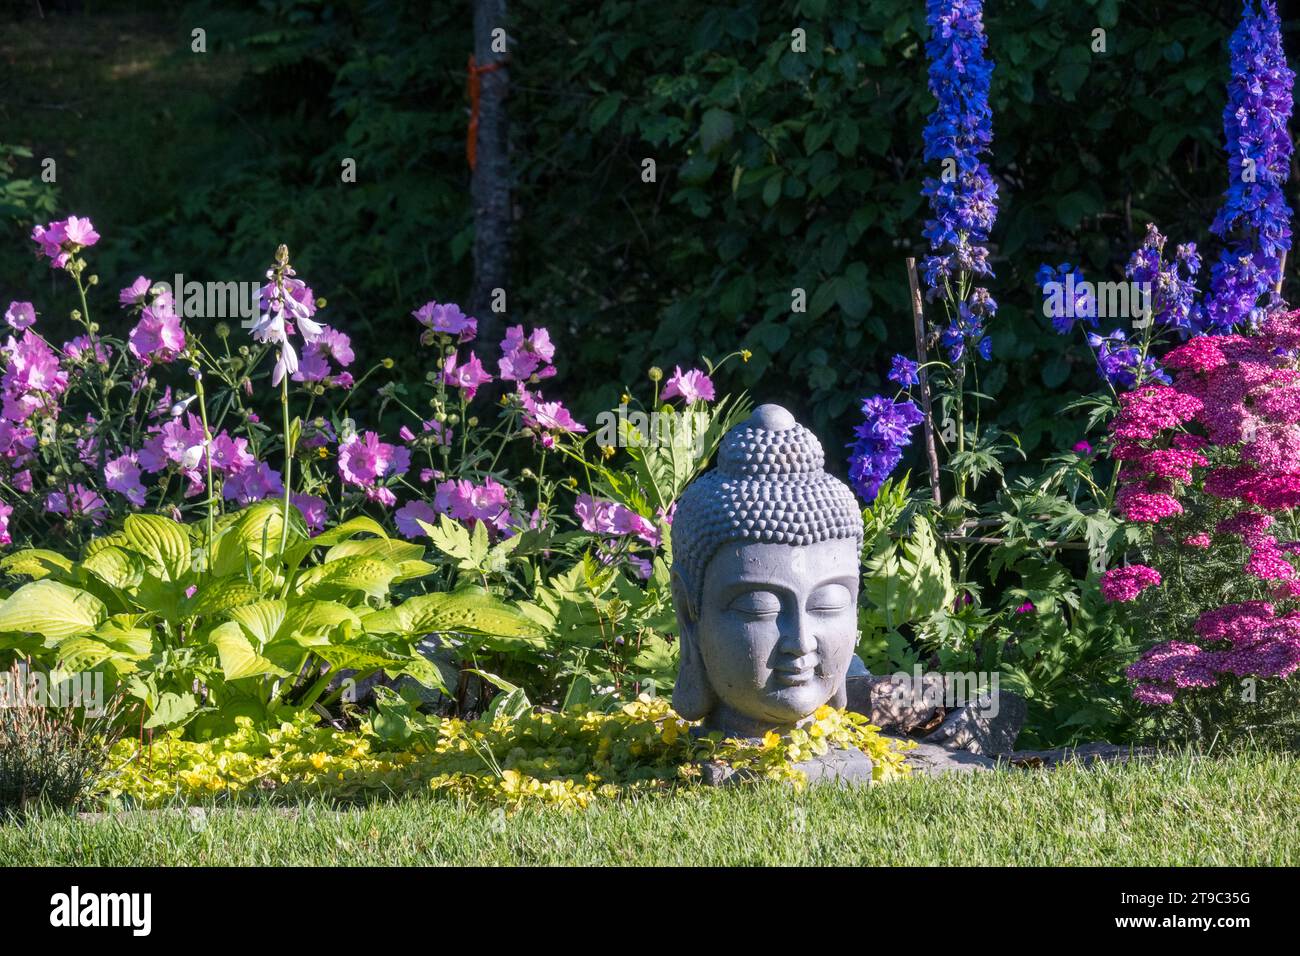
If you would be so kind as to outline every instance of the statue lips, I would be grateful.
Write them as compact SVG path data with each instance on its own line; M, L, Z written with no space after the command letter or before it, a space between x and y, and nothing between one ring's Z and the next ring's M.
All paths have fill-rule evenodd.
M803 655L795 658L786 657L773 668L774 679L783 686L792 687L802 686L814 680L817 674L818 659L812 655Z

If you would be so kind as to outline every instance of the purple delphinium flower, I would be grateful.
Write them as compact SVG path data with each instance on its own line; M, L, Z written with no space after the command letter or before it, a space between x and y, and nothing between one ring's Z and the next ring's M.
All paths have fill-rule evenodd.
M902 457L902 448L910 444L912 430L924 420L924 414L909 400L896 402L884 396L877 395L865 399L861 408L866 420L854 429L858 439L850 446L849 473L852 486L867 503L874 501L881 486L898 465Z
M1036 281L1042 292L1044 301L1044 314L1051 320L1054 330L1061 335L1069 334L1077 322L1081 321L1093 327L1097 325L1096 301L1090 284L1086 285L1083 271L1067 262L1054 268L1046 264L1041 265L1036 275Z
M1096 355L1099 375L1116 388L1131 389L1140 383L1155 380L1168 384L1171 380L1150 355L1143 359L1140 347L1129 342L1123 330L1116 330L1106 337L1089 333L1088 341Z
M1258 321L1258 302L1280 278L1281 256L1291 245L1290 210L1282 187L1289 177L1293 145L1287 128L1293 107L1292 91L1295 75L1286 64L1276 0L1245 0L1241 20L1230 41L1231 73L1228 85L1228 100L1223 114L1230 185L1210 230L1228 243L1211 271L1210 290L1206 300L1207 324L1212 331L1227 331L1241 323Z
M988 97L993 64L984 56L987 42L982 23L982 0L927 0L929 88L938 102L924 129L924 159L942 164L941 178L926 178L922 192L928 199L934 217L926 222L924 233L932 252L923 265L929 298L958 297L960 282L955 278L991 275L986 244L997 213L997 186L984 160L992 141L992 112ZM984 302L961 312L942 338L953 362L960 362L972 344L986 358L992 349L984 334L984 321L996 312L996 305L983 289L975 288L971 298L983 294Z
M919 367L917 363L900 354L895 354L892 360L891 369L886 378L905 388L919 383Z
M1144 303L1134 303L1135 310L1141 305L1150 306L1150 320L1159 325L1174 329L1184 335L1200 332L1203 326L1203 309L1196 300L1197 292L1195 280L1200 267L1200 257L1193 242L1178 246L1172 260L1165 260L1163 253L1167 241L1153 223L1148 225L1144 241L1131 257L1124 271L1127 277L1141 286L1150 299Z

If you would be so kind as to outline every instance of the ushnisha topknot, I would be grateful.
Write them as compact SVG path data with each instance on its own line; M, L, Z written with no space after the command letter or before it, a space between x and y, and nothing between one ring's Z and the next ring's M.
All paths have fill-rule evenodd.
M749 419L731 429L721 442L717 467L689 485L679 499L671 527L674 567L688 586L693 607L699 607L705 569L719 547L732 542L779 543L804 546L835 539L855 539L861 549L864 523L855 495L846 484L824 471L824 453L819 440L784 408L771 403L756 407Z

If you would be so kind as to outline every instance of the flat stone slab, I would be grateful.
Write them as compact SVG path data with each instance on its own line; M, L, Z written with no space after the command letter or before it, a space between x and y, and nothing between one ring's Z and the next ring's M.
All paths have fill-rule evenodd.
M1156 755L1155 748L1130 745L1119 745L1102 742L1093 742L1075 746L1035 751L1015 751L1000 755L998 759L999 764L1025 769L1049 768L1056 767L1068 762L1077 761L1086 768L1098 763L1123 763L1135 759L1149 758Z
M914 774L928 776L937 776L947 773L976 773L997 769L998 762L992 758L958 749L950 749L934 744L915 741L908 741L917 744L904 755ZM882 736L900 740L910 739L883 734Z

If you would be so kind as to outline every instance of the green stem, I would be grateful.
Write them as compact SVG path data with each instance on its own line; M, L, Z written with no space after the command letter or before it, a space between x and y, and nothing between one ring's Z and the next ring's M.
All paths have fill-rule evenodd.
M287 374L281 379L281 398L283 425L283 435L285 458L283 481L284 492L283 499L282 526L279 548L279 555L283 556L289 532L290 514L290 499L292 454L293 450L290 443L290 426L288 388L288 378Z

